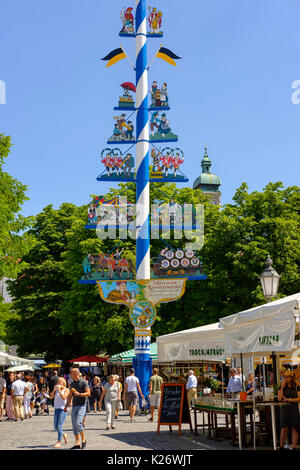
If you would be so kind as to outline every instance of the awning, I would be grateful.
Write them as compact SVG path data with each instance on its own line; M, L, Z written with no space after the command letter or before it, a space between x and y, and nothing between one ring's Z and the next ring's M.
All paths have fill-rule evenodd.
M34 369L33 366L32 366L28 364L24 364L19 366L14 366L10 367L5 371L14 372L21 371L19 372L26 371L32 371L33 373Z
M292 352L294 345L295 333L299 320L300 292L293 295L246 310L220 319L220 322L223 327L226 353L230 355L242 353L261 353L261 354L273 352Z
M215 323L206 325L161 336L156 337L158 362L173 362L184 361L188 362L205 361L215 361L222 362L226 359L225 352L224 334L222 326L218 323Z
M133 362L133 358L135 357L135 351L136 350L132 349L112 356L108 359L108 363L114 363L129 364ZM152 343L150 347L150 357L151 357L153 361L158 359L157 358L157 345L156 343Z
M51 363L49 364L47 364L41 367L46 368L52 368L54 369L63 367L60 365L62 364Z
M9 365L9 364L14 365L28 364L29 366L33 366L34 362L33 360L30 360L16 356L13 356L7 353L1 352L0 350L0 364Z
M73 359L72 359L66 362L77 363L75 364L84 362L89 364L92 363L98 363L107 362L108 356L94 356L84 355L77 358Z

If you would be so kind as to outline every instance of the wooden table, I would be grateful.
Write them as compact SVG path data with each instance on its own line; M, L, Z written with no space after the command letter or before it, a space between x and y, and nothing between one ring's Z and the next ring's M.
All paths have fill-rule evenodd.
M192 408L194 412L194 425L195 429L194 432L197 436L198 432L197 429L202 427L204 433L206 426L208 429L208 437L211 438L211 432L214 428L217 436L218 428L217 415L220 414L225 415L226 423L226 429L229 429L229 421L230 419L231 437L231 442L233 446L236 442L236 437L237 437L235 420L236 414L238 417L238 427L239 447L246 446L246 407L250 412L251 434L253 437L253 417L251 404L244 402L237 403L234 401L237 405L233 408L221 408L216 406L206 405L196 405ZM202 424L197 424L197 413L202 412ZM205 422L205 413L207 413L207 425ZM238 405L239 407L239 413L238 410Z
M201 427L203 428L203 432L205 431L205 427L208 427L208 437L211 438L211 433L212 429L215 429L217 434L217 415L220 414L225 415L226 419L226 429L229 429L228 422L228 418L230 419L231 431L232 443L234 446L236 439L236 435L235 416L237 412L236 408L231 409L202 405L197 405L192 408L194 412L194 425L195 429L194 431L195 435L199 435L197 429ZM202 424L197 424L197 415L198 411L202 413ZM205 423L205 413L207 413L207 418L208 424Z

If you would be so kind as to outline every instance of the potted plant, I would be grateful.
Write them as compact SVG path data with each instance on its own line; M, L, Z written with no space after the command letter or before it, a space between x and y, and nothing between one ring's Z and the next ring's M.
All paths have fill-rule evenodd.
M204 386L211 389L213 394L218 390L220 384L219 383L219 382L211 377L207 377L204 382Z

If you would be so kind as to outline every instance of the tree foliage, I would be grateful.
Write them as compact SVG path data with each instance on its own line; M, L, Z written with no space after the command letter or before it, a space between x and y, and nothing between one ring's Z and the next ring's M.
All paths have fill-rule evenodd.
M27 187L7 173L3 169L5 159L9 156L11 145L11 138L0 133L0 221L0 278L7 277L14 277L18 271L22 270L24 266L23 261L23 256L30 247L31 238L22 233L31 226L33 222L33 217L25 217L19 213L23 204L29 198L25 195Z
M11 138L0 133L0 237L0 279L13 278L25 267L23 256L30 249L33 241L29 235L23 233L33 224L34 217L25 217L20 213L23 203L27 200L26 193L27 187L7 173L3 168L10 152L11 146ZM0 291L0 340L6 340L6 330L5 325L7 321L11 316L9 308L5 302Z

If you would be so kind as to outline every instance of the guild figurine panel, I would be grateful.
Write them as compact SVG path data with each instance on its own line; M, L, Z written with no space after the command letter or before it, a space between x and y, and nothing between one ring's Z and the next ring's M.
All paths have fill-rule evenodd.
M102 164L104 165L105 169L101 176L101 180L110 181L124 181L132 179L134 175L133 171L134 171L135 162L132 153L126 152L122 153L120 149L116 148L112 149L106 148L101 151L101 155L100 159ZM97 178L100 179L100 177Z
M167 83L165 82L164 81L159 89L157 81L153 81L153 82L150 88L149 92L151 96L151 104L149 108L149 111L161 110L168 110L170 109L169 104L168 92Z
M134 111L135 109L135 102L132 93L136 93L136 88L134 84L131 82L125 82L120 85L123 89L123 94L119 98L118 106L114 107L114 110L122 110L120 111L127 110L131 111L130 110Z
M158 257L151 259L151 279L182 277L195 278L206 278L203 271L202 262L193 250L176 249L164 248L160 253Z
M107 143L113 143L117 142L121 144L131 143L135 143L135 136L133 135L134 129L134 128L133 124L131 120L126 120L126 113L124 113L118 116L113 116L116 121L114 125L113 135L108 139Z
M178 136L171 132L170 122L167 118L165 113L160 114L158 111L154 111L151 116L150 125L150 142L158 143L161 142L174 142L178 140Z
M122 251L116 251L116 253L106 254L100 252L98 255L87 254L82 261L83 275L80 279L81 283L94 283L98 280L112 280L133 279L135 275L134 269L132 261L122 256Z

